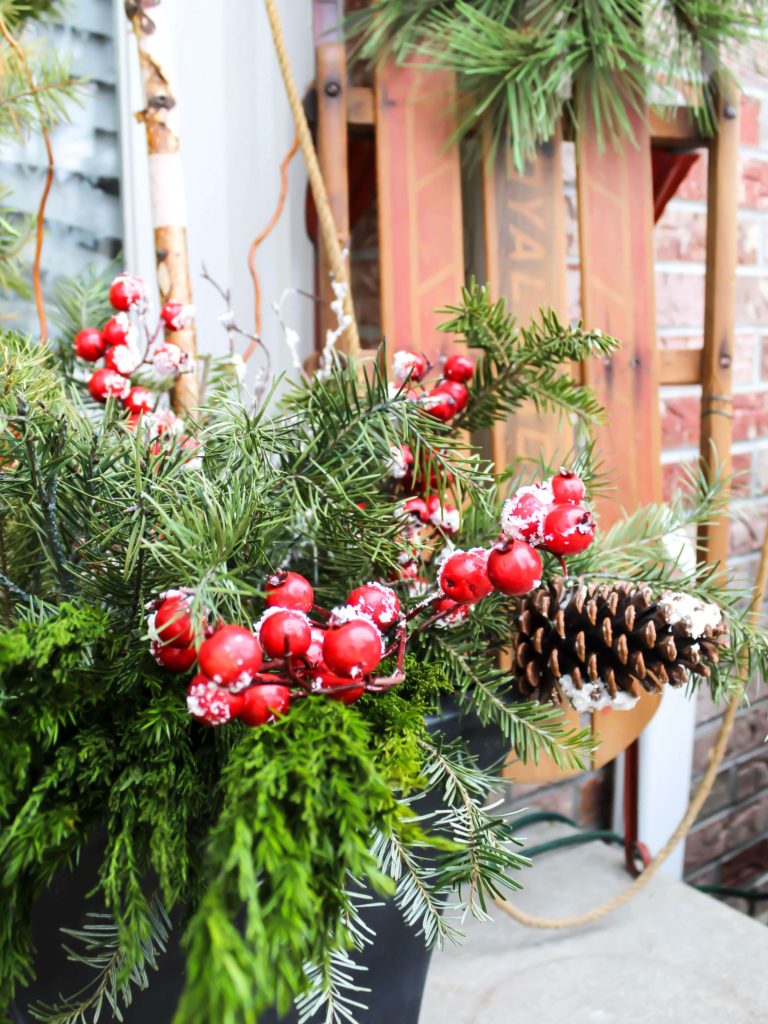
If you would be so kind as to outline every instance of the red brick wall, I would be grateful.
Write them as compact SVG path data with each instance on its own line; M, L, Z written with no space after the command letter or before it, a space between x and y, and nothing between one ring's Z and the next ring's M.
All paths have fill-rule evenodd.
M756 569L757 553L768 519L768 88L764 81L749 85L741 102L741 140L735 361L733 369L734 395L733 466L740 476L735 485L731 524L729 564L741 586L750 586ZM712 794L686 844L685 871L689 881L743 888L758 887L768 880L768 749L764 743L768 730L768 697L761 681L751 689L752 703L740 713ZM667 209L657 229L659 344L701 346L706 185L706 161L701 158ZM673 489L679 466L694 457L698 441L699 388L668 388L661 397L665 488ZM703 692L698 701L693 784L699 780L719 726L721 712Z

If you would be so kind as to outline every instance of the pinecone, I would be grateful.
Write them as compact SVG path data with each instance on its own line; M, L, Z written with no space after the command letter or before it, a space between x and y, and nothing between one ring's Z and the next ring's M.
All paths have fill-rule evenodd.
M660 693L666 683L679 687L688 681L691 673L707 677L718 660L719 648L727 645L727 634L719 608L686 595L666 592L656 600L650 588L622 582L598 585L559 577L523 598L512 649L515 654L514 673L519 694L524 698L563 703L568 700L578 711L633 707L642 690Z

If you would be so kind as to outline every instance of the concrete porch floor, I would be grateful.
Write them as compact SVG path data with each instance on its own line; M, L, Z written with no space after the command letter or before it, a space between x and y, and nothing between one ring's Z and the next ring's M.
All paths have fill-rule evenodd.
M589 927L558 932L523 928L497 908L490 923L467 922L465 944L433 955L419 1024L690 1024L768 1024L768 927L672 879L658 876L626 906ZM577 913L605 900L629 884L620 849L599 842L540 855L534 867L521 873L524 891L513 897L519 906L529 912L550 917ZM530 829L528 846L562 833L562 826Z

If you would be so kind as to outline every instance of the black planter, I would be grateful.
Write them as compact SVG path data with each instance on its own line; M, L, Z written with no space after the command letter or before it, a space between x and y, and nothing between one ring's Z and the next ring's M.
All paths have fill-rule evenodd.
M56 1004L62 994L71 995L93 978L90 970L67 960L61 949L61 927L78 927L83 920L84 910L99 911L98 901L88 905L85 895L96 882L103 844L94 840L82 857L75 876L62 873L36 904L33 915L33 936L36 948L37 980L11 1004L12 1024L37 1024L26 1008L34 1003ZM358 983L372 990L360 1000L370 1003L369 1011L360 1014L361 1024L417 1024L431 953L425 948L422 938L404 924L401 913L390 900L366 911L366 921L376 932L376 942L366 949L358 961L368 969L359 975ZM149 987L144 991L135 991L132 1005L123 1013L125 1024L170 1024L184 983L184 957L176 940L159 961L159 971L151 973ZM464 716L451 704L431 725L449 740L461 735L485 766L495 763L507 752L496 727L483 727L474 715ZM297 1018L291 1012L283 1019L269 1012L260 1019L260 1024L294 1024ZM109 1008L105 1007L100 1018L103 1024L110 1022Z

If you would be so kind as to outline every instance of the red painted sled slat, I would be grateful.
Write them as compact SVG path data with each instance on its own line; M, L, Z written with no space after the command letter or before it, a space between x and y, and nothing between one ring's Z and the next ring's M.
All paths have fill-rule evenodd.
M390 349L409 348L423 352L434 359L451 341L435 329L440 320L436 310L457 299L464 281L462 206L459 148L450 141L455 130L455 78L451 73L385 64L376 71L375 93L382 327Z

